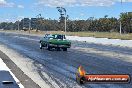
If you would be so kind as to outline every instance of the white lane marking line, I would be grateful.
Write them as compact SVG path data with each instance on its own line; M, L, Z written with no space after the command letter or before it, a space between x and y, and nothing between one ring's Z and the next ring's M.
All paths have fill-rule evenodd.
M0 62L1 66L0 70L2 70L9 71L12 76L20 88L24 88L24 87L16 77L7 66L0 57Z

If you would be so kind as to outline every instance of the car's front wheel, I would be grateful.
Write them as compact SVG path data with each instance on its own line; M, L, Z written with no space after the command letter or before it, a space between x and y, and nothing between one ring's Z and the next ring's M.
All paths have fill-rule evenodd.
M57 47L56 50L59 51L60 51L60 47Z
M67 48L63 48L63 51L67 51Z
M40 49L42 49L43 48L41 42L40 45Z

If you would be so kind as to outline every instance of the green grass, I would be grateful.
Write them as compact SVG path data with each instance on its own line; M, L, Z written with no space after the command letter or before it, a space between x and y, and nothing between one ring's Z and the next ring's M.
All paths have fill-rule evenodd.
M71 32L66 34L71 35L75 35L85 37L90 37L103 38L116 39L128 40L132 40L132 33L130 34L121 34L113 32L112 33L106 32L75 32L71 33Z
M69 35L74 36L89 37L103 38L116 39L128 40L132 40L132 33L127 34L123 34L119 35L121 34L114 32L111 33L107 32L67 32L66 34ZM48 32L44 31L39 31L37 32L33 30L29 33L31 34L40 35L44 35L45 33L56 34L65 34L65 33L66 32L60 31L46 31ZM28 35L29 31L23 31L9 30L5 30L7 31L3 30L6 32L10 32L23 33L27 33Z

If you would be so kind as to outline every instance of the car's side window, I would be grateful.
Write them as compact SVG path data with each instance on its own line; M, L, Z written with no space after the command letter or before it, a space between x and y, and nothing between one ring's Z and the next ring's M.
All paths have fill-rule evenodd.
M57 35L54 35L54 38L57 38Z
M66 39L66 37L67 36L63 35L63 39Z

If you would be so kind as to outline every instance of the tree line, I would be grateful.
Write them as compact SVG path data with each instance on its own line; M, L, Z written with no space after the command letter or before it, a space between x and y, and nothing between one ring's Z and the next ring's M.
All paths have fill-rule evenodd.
M125 12L127 13L122 13L120 14L120 18L110 17L107 16L109 15L105 15L103 18L99 18L97 19L93 17L91 17L86 20L71 20L67 18L67 31L72 32L86 31L99 32L119 32L120 30L120 23L121 21L122 32L125 33L132 33L132 12ZM31 30L35 29L37 32L37 30L48 31L64 31L64 18L63 16L59 18L61 20L57 21L59 20L46 19L42 18L37 18L36 17L37 21L33 23L32 21L30 26ZM0 23L0 29L7 30L18 30L18 26L20 30L28 30L29 25L27 21L26 24L23 24L23 20L20 21L16 21L15 23L9 22L4 22Z

